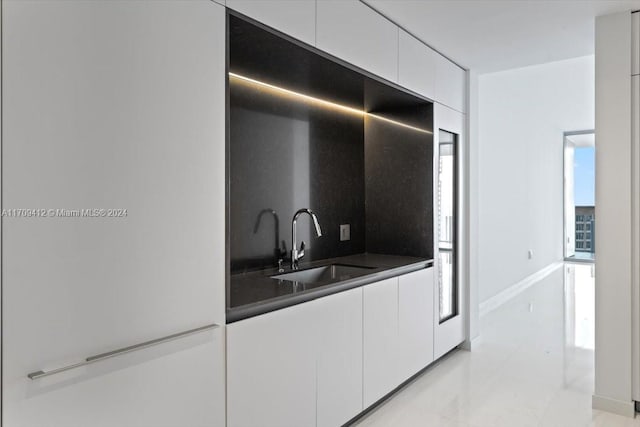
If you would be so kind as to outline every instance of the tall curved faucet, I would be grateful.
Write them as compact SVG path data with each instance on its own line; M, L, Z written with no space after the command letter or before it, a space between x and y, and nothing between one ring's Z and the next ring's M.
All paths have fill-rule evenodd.
M316 235L317 237L321 237L322 233L318 219L315 213L309 209L305 208L304 209L300 209L294 214L292 222L292 240L291 263L291 269L298 269L298 263L299 259L303 258L305 254L304 250L305 246L304 240L301 243L299 251L297 248L297 220L300 215L304 213L308 214L312 218L315 229Z

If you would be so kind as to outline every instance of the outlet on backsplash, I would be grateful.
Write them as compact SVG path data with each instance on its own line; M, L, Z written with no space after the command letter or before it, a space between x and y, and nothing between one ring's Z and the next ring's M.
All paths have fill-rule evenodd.
M341 224L340 227L340 241L349 241L350 239L350 224Z

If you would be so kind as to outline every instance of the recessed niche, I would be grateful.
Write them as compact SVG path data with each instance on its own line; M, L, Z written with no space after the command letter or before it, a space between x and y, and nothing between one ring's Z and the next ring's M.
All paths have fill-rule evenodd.
M303 216L298 221L298 238L307 244L305 262L367 252L391 255L404 255L431 259L433 255L433 110L432 103L276 32L230 12L228 16L228 100L228 156L229 210L228 225L231 274L271 268L290 256L292 215L300 208L311 208L318 216L324 236L313 238L309 217ZM340 224L350 224L350 240L340 241Z

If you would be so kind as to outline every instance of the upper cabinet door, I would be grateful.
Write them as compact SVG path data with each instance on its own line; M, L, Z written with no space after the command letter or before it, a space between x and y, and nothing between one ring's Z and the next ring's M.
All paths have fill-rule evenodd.
M398 27L364 4L355 0L317 0L317 47L337 57L393 82L397 82L398 76Z
M225 320L225 8L208 0L167 2L149 1L116 2L39 0L2 2L2 68L3 90L2 187L4 208L45 210L39 216L2 217L3 308L3 411L7 426L17 426L30 414L28 425L68 426L83 425L159 426L182 417L184 425L216 425L216 420L224 420L224 357L210 353L224 351L224 333L198 335L207 338L209 352L195 349L193 356L166 354L167 360L153 364L173 370L162 388L154 376L163 375L162 369L144 368L138 357L116 358L118 362L98 362L46 378L29 380L27 373L72 365L88 357ZM99 407L110 409L92 422L82 417L82 407ZM206 389L178 382L199 376L216 379ZM173 347L162 344L156 348L162 353ZM211 364L200 365L200 360L211 360ZM113 387L95 387L109 382ZM222 392L213 396L213 387Z
M435 67L436 53L427 46L403 30L400 30L399 39L399 84L430 99L435 99Z
M636 75L640 74L640 12L632 13L632 75Z
M464 113L466 106L466 72L461 68L444 57L440 54L436 54L435 63L436 76L435 81L435 100L440 103L460 112Z
M226 6L276 29L290 36L313 46L316 42L316 0L311 0L226 0Z

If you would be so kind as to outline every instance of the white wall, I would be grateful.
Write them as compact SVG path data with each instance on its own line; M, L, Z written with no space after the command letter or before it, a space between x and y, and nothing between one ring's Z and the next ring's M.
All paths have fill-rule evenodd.
M469 113L467 118L468 138L466 164L467 172L468 228L468 252L467 261L468 305L469 315L467 323L467 348L473 350L473 340L479 337L480 333L479 304L479 251L480 247L479 240L479 176L479 130L479 75L471 69L468 73L467 99L468 105L467 109Z
M588 56L567 60L483 75L479 76L478 203L478 239L477 244L479 300L483 302L519 281L563 257L562 239L563 235L563 131L592 129L594 125L594 56ZM529 260L527 254L528 249L533 250L533 258Z

